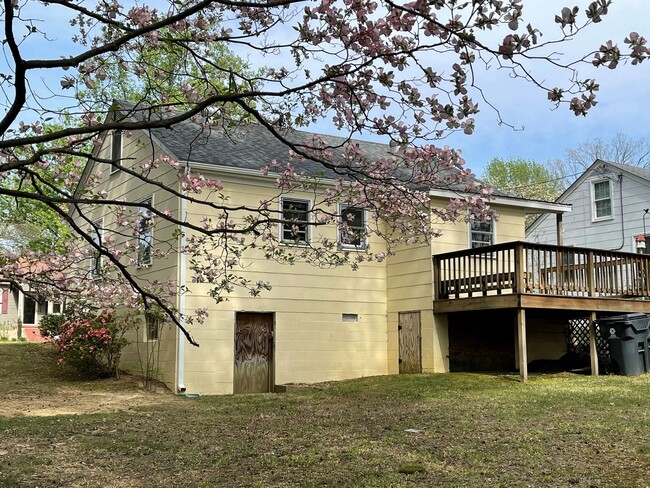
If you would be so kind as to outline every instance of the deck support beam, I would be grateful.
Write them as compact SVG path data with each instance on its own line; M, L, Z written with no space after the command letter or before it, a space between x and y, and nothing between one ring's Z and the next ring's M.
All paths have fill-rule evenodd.
M528 378L527 361L526 319L525 309L521 308L517 308L517 325L518 347L518 353L520 377L522 382L527 382Z
M598 359L596 337L596 312L591 312L589 319L589 346L590 352L591 370L591 374L597 376L599 373Z

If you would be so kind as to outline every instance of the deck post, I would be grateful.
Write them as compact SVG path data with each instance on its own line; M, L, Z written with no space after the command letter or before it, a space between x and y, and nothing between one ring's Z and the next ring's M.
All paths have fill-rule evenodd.
M594 259L595 259L593 250L589 250L587 254L587 277L588 297L595 297L595 264Z
M517 293L524 293L526 285L526 272L527 264L525 259L526 255L524 246L524 242L516 242L515 245L515 282L516 290L513 290Z
M562 247L563 243L563 233L562 224L563 214L561 213L557 213L556 216L556 225L557 245Z
M592 375L599 375L598 356L597 352L596 333L596 312L591 312L589 320L589 339L590 353L591 369Z
M518 353L520 377L522 382L527 382L528 377L527 362L527 351L526 328L525 308L517 308L517 325L518 347Z

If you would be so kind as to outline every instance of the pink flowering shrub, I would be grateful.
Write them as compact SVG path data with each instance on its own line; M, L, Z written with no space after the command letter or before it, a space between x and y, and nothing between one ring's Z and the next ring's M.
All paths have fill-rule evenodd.
M68 364L83 374L95 376L118 376L118 365L122 349L127 343L123 336L126 330L125 323L117 319L114 312L105 310L93 317L79 317L68 320L61 325L60 332L54 341L59 353L59 361Z

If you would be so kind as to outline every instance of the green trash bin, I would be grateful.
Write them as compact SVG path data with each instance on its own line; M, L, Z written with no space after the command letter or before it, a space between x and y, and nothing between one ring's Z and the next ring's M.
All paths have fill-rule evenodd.
M650 318L647 314L639 313L632 313L622 315L612 316L597 320L602 336L607 339L610 347L610 355L615 367L621 375L632 376L650 372L650 362L648 346L650 329Z

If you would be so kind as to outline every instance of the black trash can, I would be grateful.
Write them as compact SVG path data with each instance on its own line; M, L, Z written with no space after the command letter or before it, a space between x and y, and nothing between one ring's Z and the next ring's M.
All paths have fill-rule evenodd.
M632 376L650 372L650 353L648 349L650 326L650 318L647 314L639 313L631 313L622 315L613 316L600 319L597 322L600 328L602 337L608 339L611 358L621 375Z

